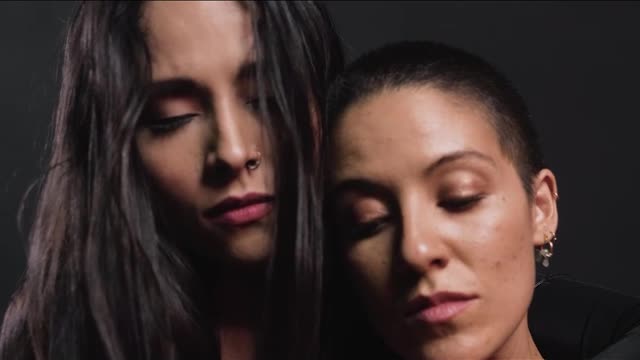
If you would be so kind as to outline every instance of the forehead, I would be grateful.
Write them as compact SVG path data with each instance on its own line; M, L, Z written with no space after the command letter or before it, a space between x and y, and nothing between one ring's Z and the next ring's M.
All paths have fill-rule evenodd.
M358 102L347 109L334 131L333 153L336 169L334 176L338 178L368 176L384 178L394 174L406 173L407 165L414 166L416 172L445 155L462 151L474 151L486 155L496 161L507 161L502 153L496 133L490 122L489 113L484 106L472 98L445 91L429 86L407 86L394 89L384 89Z
M240 65L251 60L253 45L251 19L248 10L238 2L220 1L152 1L145 4L143 22L152 59L152 76L155 81L170 77L205 78L209 76L231 76Z

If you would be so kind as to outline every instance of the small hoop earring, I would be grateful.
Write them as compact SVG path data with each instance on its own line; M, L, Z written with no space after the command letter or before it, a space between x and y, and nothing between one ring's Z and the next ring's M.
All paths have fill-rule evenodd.
M550 259L553 255L554 249L554 243L557 239L557 238L554 232L549 232L545 238L545 243L539 247L538 251L537 249L536 260L537 262L541 262L542 266L546 268L550 265Z
M260 152L256 151L255 155L253 157L246 161L245 166L246 169L250 171L256 170L261 164L262 156Z

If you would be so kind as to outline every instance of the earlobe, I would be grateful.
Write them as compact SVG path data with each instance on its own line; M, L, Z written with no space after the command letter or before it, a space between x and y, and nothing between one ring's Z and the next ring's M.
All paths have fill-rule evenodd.
M556 179L554 174L548 169L542 169L536 176L532 185L533 195L532 203L533 207L533 219L535 232L533 240L535 246L540 246L547 242L550 233L555 234L558 223L558 217L557 206L558 192Z

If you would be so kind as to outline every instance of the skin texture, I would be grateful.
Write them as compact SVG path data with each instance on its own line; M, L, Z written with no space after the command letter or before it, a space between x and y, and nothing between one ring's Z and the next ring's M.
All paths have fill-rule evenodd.
M259 325L258 313L262 297L263 266L270 252L273 212L257 222L240 226L221 225L208 219L205 212L229 196L241 197L249 193L273 194L273 166L268 135L256 110L257 98L252 69L255 59L250 13L238 2L150 2L145 5L143 21L151 56L153 94L149 114L137 134L136 143L145 169L156 191L161 215L180 231L178 241L184 241L197 253L205 256L217 271L211 287L216 295L215 304L217 330L223 359L250 359L254 357L255 334ZM261 155L260 167L252 170L247 167L247 162L258 158L258 151ZM157 124L176 124L167 131L157 131ZM182 121L166 119L193 113Z
M546 242L549 231L555 231L558 219L553 194L556 189L555 178L549 170L542 170L533 180L533 196L529 199L511 160L503 153L484 106L469 98L427 86L407 86L396 89L384 89L354 104L344 113L334 132L333 157L336 165L333 180L335 195L333 200L347 267L373 324L391 348L406 359L484 359L541 358L527 327L527 309L532 297L535 274L533 248ZM464 310L445 322L430 324L406 315L408 302L418 296L429 296L442 291L462 293L473 297Z

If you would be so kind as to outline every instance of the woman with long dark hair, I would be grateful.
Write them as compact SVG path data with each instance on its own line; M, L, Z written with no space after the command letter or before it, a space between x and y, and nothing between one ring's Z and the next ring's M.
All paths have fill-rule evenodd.
M66 39L60 94L54 121L48 168L40 184L37 211L29 239L28 267L25 278L5 315L0 342L1 359L249 359L254 358L311 359L318 355L322 277L322 243L317 145L320 109L329 82L342 65L342 57L333 29L323 9L312 2L115 2L82 2L71 22Z

